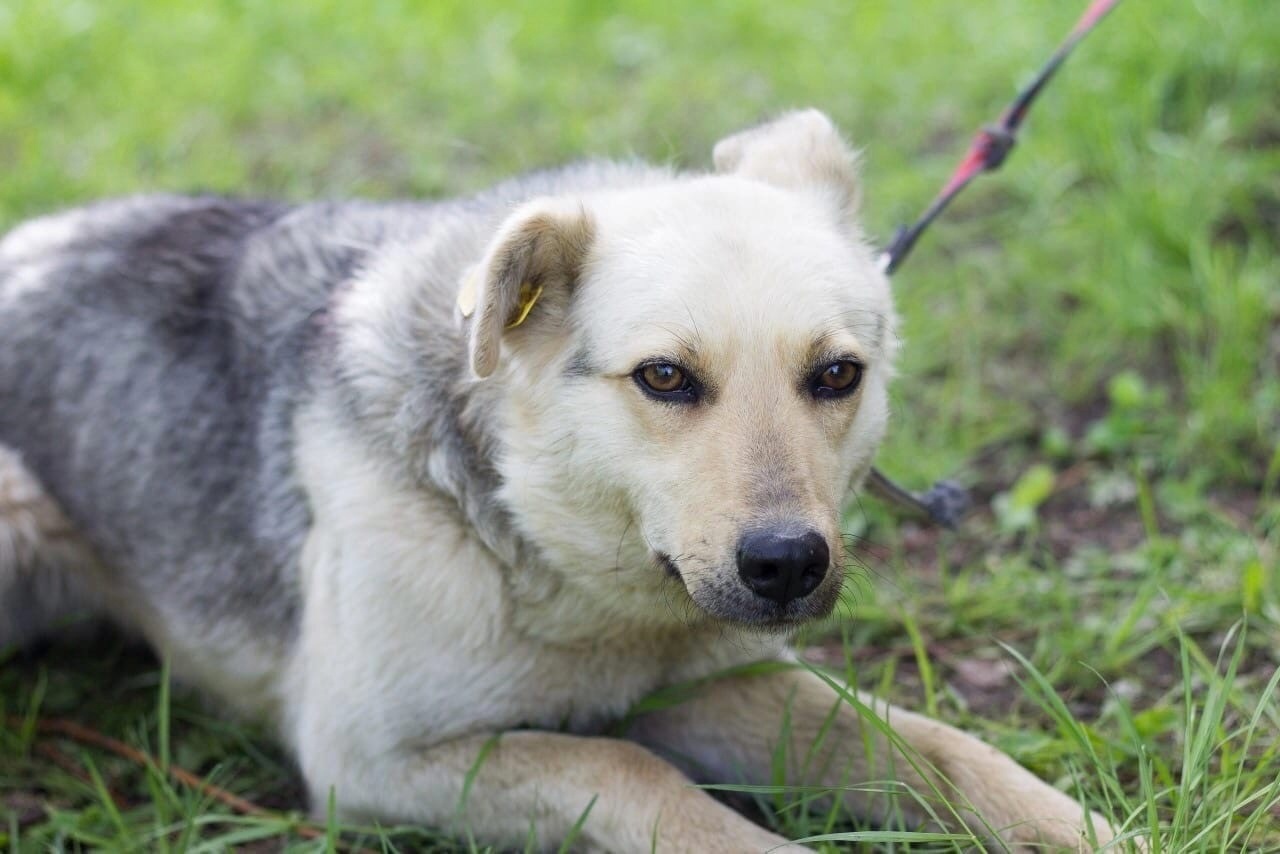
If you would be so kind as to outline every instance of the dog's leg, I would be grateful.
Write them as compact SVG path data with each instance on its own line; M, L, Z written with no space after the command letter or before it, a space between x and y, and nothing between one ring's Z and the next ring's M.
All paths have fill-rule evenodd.
M480 843L520 847L532 838L539 850L555 850L585 815L573 848L615 852L686 851L733 853L806 850L754 824L700 790L675 767L634 743L617 739L577 736L538 731L513 731L497 737L470 736L428 748L345 767L335 776L309 767L306 755L303 759L316 805L325 805L331 785L341 814L357 818L423 823L474 836ZM331 766L330 753L320 764Z
M77 584L76 573L94 565L93 555L74 533L71 524L35 478L22 464L15 451L0 445L0 648L34 639L62 618L87 607L88 597L83 584Z
M785 752L788 784L844 788L846 805L851 812L879 821L900 814L910 826L955 829L963 824L978 835L1013 846L1040 845L1052 850L1093 850L1084 823L1092 821L1094 840L1100 843L1114 838L1109 824L984 742L938 722L856 694L863 710L843 701L818 675L799 669L747 677L732 677L707 683L690 701L640 717L627 736L675 760L698 779L756 784L771 784L778 747ZM875 723L862 720L871 708L897 735L888 738ZM885 795L888 789L910 788L924 803L909 794Z

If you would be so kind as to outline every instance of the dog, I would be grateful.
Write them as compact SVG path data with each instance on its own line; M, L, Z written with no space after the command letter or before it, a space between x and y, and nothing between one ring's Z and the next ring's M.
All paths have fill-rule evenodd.
M428 823L496 845L556 846L574 830L585 850L736 852L775 850L789 843L714 799L692 781L770 784L780 755L790 784L828 787L855 814L920 827L965 827L990 844L1083 850L1114 838L1112 826L987 745L946 725L872 700L797 664L787 642L795 627L831 614L843 582L842 508L866 478L887 423L886 393L898 344L891 291L860 228L856 156L824 114L802 110L720 141L711 173L684 173L637 163L593 162L519 178L467 199L429 203L286 203L156 195L104 202L24 223L0 241L0 644L22 644L80 612L102 616L146 638L182 680L240 715L269 723L294 755L313 800L352 820ZM675 685L683 701L634 707L642 698Z

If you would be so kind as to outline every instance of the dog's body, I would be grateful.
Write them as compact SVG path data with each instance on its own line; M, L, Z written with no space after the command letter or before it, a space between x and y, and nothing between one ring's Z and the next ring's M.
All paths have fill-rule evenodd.
M866 474L883 432L895 336L890 292L853 223L856 194L850 154L824 116L802 112L720 143L716 175L683 175L639 165L594 164L522 179L463 202L291 206L158 196L92 206L20 226L0 242L0 644L25 641L71 611L94 610L140 632L172 661L174 672L245 714L272 721L298 758L314 799L357 817L469 827L482 841L519 842L533 825L543 845L555 845L598 795L583 831L588 846L610 850L762 850L784 842L689 786L689 777L768 784L783 733L792 782L832 786L894 777L929 801L942 793L983 837L1081 847L1090 814L988 747L954 730L894 708L888 718L921 768L894 746L815 674L789 668L707 680L735 664L789 660L784 629L830 611L841 586L840 507ZM621 739L601 735L647 693L699 679L686 702L638 716ZM850 809L884 814L886 797L849 790ZM893 807L923 825L920 804L905 796ZM1092 816L1097 840L1112 831Z

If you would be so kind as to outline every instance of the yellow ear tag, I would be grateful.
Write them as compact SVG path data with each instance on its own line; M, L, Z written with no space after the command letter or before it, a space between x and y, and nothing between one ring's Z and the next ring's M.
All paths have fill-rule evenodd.
M543 286L525 282L521 287L519 294L519 303L514 318L506 325L506 329L512 329L522 324L526 319L543 292ZM479 279L477 271L473 271L464 279L456 300L457 307L463 319L469 319L473 314L476 307Z
M476 304L478 284L478 277L474 268L464 279L456 301L458 310L463 318L470 318L474 312Z
M519 305L515 317L506 325L505 329L512 329L517 327L525 321L533 307L543 292L543 286L526 282L521 285L519 296Z

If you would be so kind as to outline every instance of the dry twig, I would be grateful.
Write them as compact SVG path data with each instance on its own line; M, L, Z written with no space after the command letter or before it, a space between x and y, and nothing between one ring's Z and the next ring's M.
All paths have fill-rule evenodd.
M202 793L243 815L275 818L285 821L292 821L289 817L262 807L212 783L189 771L171 763L164 769L155 758L143 751L74 721L58 718L39 718L34 723L34 730L43 735L63 737L108 751L145 767L155 768L179 783ZM38 745L39 752L65 770L83 779L88 779L83 770L72 760L52 745ZM308 823L294 822L292 830L306 839L319 839L325 836L324 831ZM5 720L10 727L21 729L27 722L16 716L10 716ZM118 806L128 805L120 797L111 793Z

